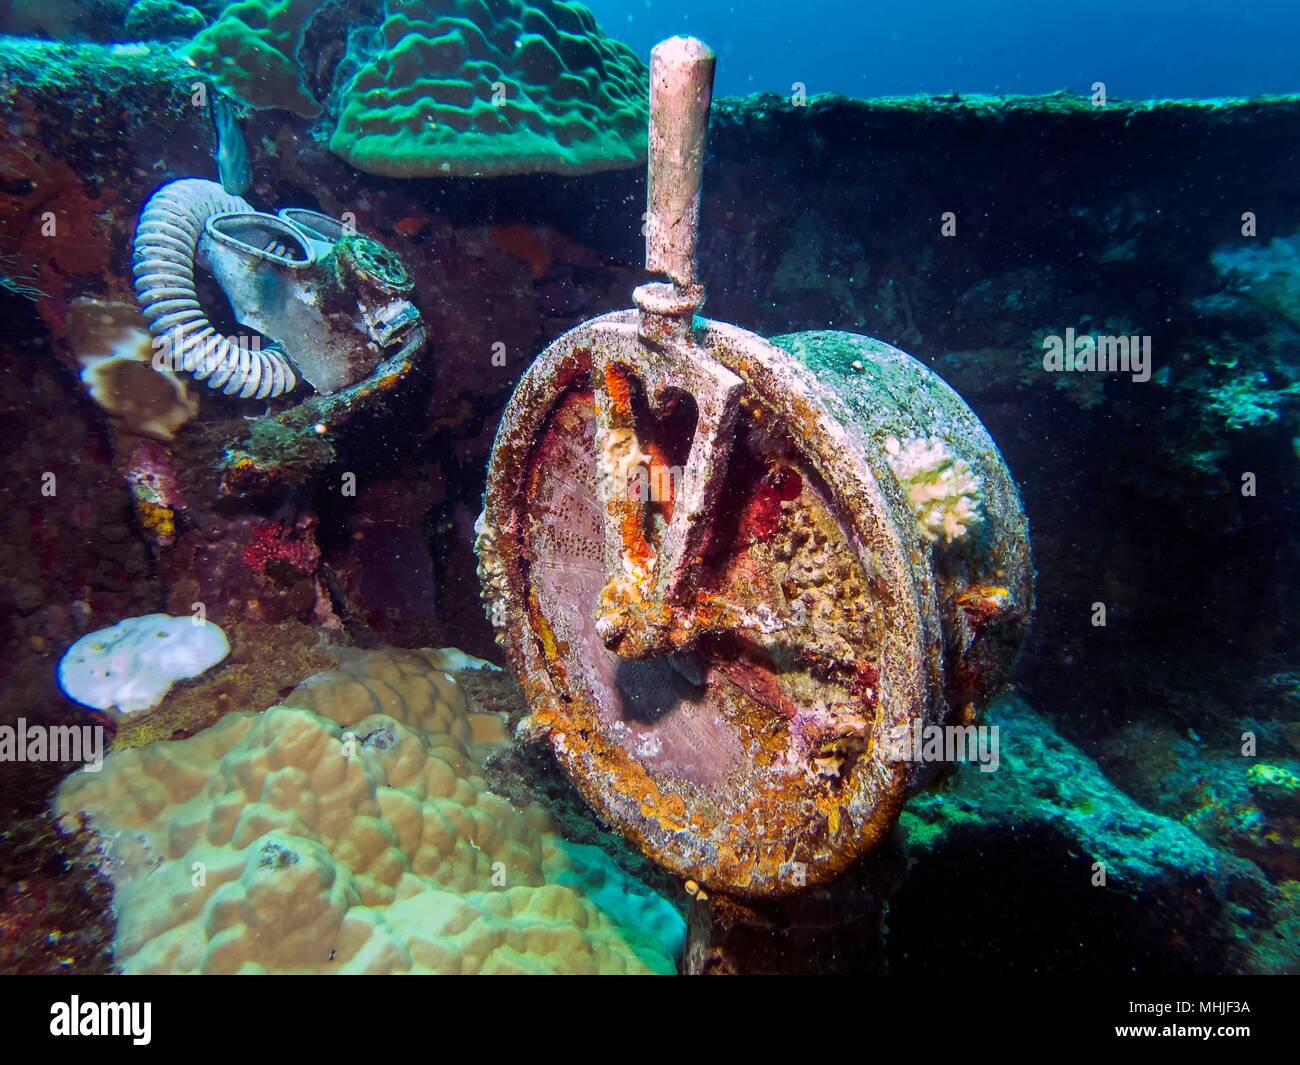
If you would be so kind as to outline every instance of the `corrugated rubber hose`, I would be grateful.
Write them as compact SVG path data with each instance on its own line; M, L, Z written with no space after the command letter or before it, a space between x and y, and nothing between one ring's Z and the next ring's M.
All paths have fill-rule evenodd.
M134 242L135 285L142 311L154 337L162 342L171 359L170 368L187 372L210 387L241 398L273 398L290 391L296 385L295 373L282 354L224 336L212 327L197 298L194 279L195 254L208 217L223 212L254 212L254 208L240 197L230 195L217 183L200 179L181 179L164 186L151 197L141 214Z

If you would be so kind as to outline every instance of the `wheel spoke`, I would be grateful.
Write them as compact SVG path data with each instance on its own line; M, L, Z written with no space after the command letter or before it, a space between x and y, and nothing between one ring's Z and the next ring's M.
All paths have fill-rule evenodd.
M604 516L604 553L607 583L597 608L598 628L607 645L631 657L648 657L684 647L692 637L687 617L693 597L691 575L707 539L710 522L725 477L743 383L738 376L714 362L696 357L689 344L655 347L638 343L594 358L592 376L598 398L597 434L598 487ZM628 471L652 462L643 447L631 401L635 383L641 386L651 410L661 409L671 394L688 393L696 404L697 420L679 486L674 492L671 517L656 546L646 536L649 492L629 493Z

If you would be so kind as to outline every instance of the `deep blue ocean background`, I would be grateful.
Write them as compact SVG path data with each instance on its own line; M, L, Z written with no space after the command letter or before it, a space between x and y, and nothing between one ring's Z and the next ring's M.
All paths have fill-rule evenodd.
M861 96L925 93L1040 93L1066 89L1090 93L1093 82L1104 81L1109 96L1130 98L1243 96L1300 91L1300 0L1131 0L1105 4L1057 0L586 0L606 31L632 45L645 59L656 42L677 33L699 36L718 51L717 93L735 95L768 89L788 95L794 82L804 82L809 94L826 91Z

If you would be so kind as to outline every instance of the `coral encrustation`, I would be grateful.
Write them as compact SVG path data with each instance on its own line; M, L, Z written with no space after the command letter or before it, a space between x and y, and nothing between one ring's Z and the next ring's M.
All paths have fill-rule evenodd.
M891 436L885 440L885 450L891 468L903 487L917 519L923 537L932 543L942 537L947 543L965 536L970 528L980 522L981 481L965 461L955 456L946 443L936 438L917 438L904 443Z

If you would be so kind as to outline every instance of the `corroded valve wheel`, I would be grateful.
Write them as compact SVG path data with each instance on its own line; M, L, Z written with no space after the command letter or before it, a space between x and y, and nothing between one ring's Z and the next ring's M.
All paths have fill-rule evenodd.
M598 812L663 866L716 892L753 899L783 895L831 880L887 836L906 797L925 781L924 766L906 757L915 729L968 723L1005 680L1032 604L1032 573L1026 523L1016 487L988 433L961 399L932 372L894 347L850 333L804 333L768 341L733 326L697 319L684 337L654 337L643 310L608 314L556 340L530 367L505 412L493 451L478 543L487 610L529 696L532 725L546 735L560 762Z

